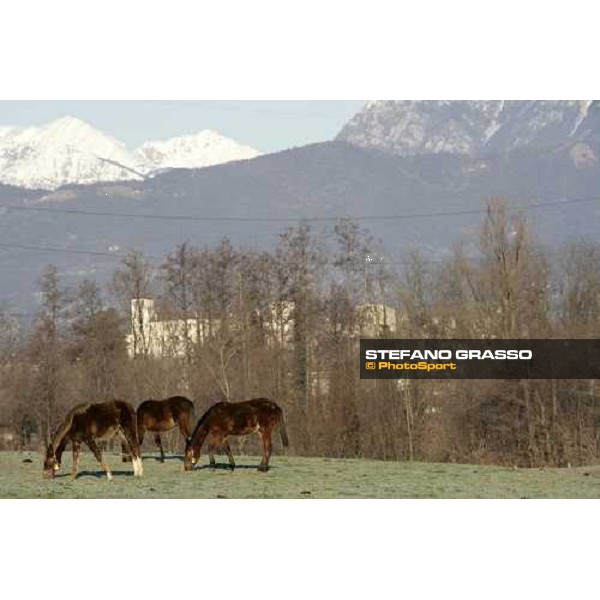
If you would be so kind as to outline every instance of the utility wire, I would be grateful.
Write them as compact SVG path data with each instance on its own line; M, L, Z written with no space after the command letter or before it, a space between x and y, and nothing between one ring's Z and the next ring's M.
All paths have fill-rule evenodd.
M471 215L486 214L488 208L451 211L400 214L323 217L290 217L286 218L272 217L241 217L223 216L215 217L192 215L160 215L144 213L129 213L53 208L34 206L0 205L0 208L4 208L17 211L23 211L77 215L82 216L127 218L172 221L228 222L300 222L335 222L343 218L348 218L355 221L408 220ZM534 210L576 204L600 202L600 198L577 198L509 207L509 211L526 210Z
M90 211L85 211L74 209L61 209L42 207L3 205L4 208L19 211L27 211L64 214L72 214L78 216L98 216L136 218L159 220L193 221L270 222L332 222L337 221L342 217L323 217L288 219L249 217L203 217L191 215L160 215ZM39 252L76 254L103 257L121 260L129 255L111 252L87 250L76 248L68 248L52 246L41 246L26 244L0 242L0 248L30 250ZM392 215L376 215L370 216L348 217L352 220L401 220L420 219L461 215L485 214L488 208L457 211L448 211L433 213L420 213ZM600 198L577 198L512 207L509 210L522 210L552 208L567 205L600 202ZM396 264L413 264L410 260L392 261L369 260L365 257L365 263L369 265ZM443 264L456 259L449 258L445 259L423 259L421 263L432 264ZM143 255L146 259L162 261L164 257L148 255ZM467 257L470 261L474 257Z
M20 249L44 252L52 252L76 254L107 257L114 259L122 259L127 257L127 255L108 252L87 250L75 248L65 248L49 246L40 246L25 244L17 244L0 242L0 248ZM163 260L159 257L148 255L144 255L142 257L157 260Z
M463 261L473 261L482 260L486 257L480 256L461 256L457 257L449 256L444 258L434 259L427 259L419 257L413 260L408 259L396 260L380 260L368 254L361 263L367 266L403 265L426 264L445 264ZM122 260L130 255L96 251L86 250L74 248L66 248L47 246L38 246L23 244L0 243L0 248L21 249L42 252L53 252L71 254L99 256ZM559 250L557 251L548 251L530 252L528 256L559 256L565 253ZM166 256L162 257L140 253L143 259L160 262L165 262Z

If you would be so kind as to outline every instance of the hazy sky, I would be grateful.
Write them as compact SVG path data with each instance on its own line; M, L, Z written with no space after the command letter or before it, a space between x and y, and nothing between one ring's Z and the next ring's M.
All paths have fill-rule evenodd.
M360 108L364 101L353 101L0 101L0 125L39 125L56 118L69 115L80 118L108 134L118 138L131 148L148 139L163 139L178 135L197 132L203 129L213 129L226 136L265 152L269 152L333 138L349 118Z

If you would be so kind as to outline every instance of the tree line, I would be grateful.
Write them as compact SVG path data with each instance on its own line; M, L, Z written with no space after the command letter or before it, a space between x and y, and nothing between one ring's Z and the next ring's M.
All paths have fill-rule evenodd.
M199 414L218 399L241 400L262 396L276 400L285 409L292 452L304 455L503 464L525 466L584 464L598 457L600 405L594 381L563 380L477 381L408 381L360 380L358 344L361 335L400 338L598 338L600 325L600 245L586 240L555 249L538 244L532 227L522 214L515 214L504 199L491 199L477 234L459 240L445 258L426 259L417 251L409 251L401 264L386 261L383 246L353 220L341 219L329 231L316 231L306 223L284 230L272 252L236 247L226 238L213 248L181 243L157 266L135 251L127 255L104 287L85 279L74 289L65 289L56 268L48 265L40 277L41 308L33 322L24 324L0 309L0 424L14 428L22 448L45 442L70 407L79 402L121 398L137 404L143 400L183 393L194 400ZM159 319L197 323L203 335L193 337L187 327L176 332L178 353L155 356L131 312L132 300L154 298ZM389 321L377 324L368 308L378 306L394 312ZM129 356L125 335L134 335L135 356Z

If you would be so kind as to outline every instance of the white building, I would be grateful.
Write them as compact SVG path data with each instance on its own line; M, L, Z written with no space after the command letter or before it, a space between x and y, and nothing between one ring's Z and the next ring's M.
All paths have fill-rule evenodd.
M173 357L184 356L189 345L193 345L208 337L209 329L209 323L207 319L194 318L170 320L158 320L153 299L132 299L131 304L131 327L130 332L126 337L127 350L130 357L138 355L144 355L158 357L168 356Z
M130 358L140 355L159 357L184 357L191 347L206 340L216 333L220 322L214 319L210 321L199 317L180 319L163 320L158 318L153 299L144 298L131 300L130 332L126 336L127 351ZM268 314L262 320L262 325L269 334L269 339L287 345L293 342L293 319L294 303L285 301L270 303Z
M159 319L156 312L154 299L143 298L131 300L131 310L130 331L126 337L127 353L132 358L139 355L158 357L183 357L193 346L206 340L216 333L220 322L197 317L184 319ZM260 319L261 325L268 334L268 342L289 346L293 344L295 303L288 301L279 301L270 303L267 314ZM366 304L358 307L360 324L356 332L356 336L375 337L397 331L397 316L395 308L380 304Z
M283 345L289 345L293 343L294 325L294 317L295 303L290 301L279 301L270 303L266 321L263 324L268 332L271 334L268 339L273 342L277 341Z
M399 320L396 308L383 304L364 304L358 306L359 324L359 335L363 337L376 337L390 333L394 333L398 331Z

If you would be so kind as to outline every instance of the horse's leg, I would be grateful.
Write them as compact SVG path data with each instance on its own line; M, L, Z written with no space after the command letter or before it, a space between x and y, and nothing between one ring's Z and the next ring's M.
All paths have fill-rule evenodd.
M89 438L86 443L94 455L97 461L100 463L101 467L105 472L108 480L112 480L112 474L110 468L103 460L101 452L97 444L93 439Z
M131 443L133 449L134 445L138 453L138 463L137 474L134 467L134 474L142 478L143 473L143 468L141 450L145 432L145 425L144 421L145 417L142 410L135 413L134 425L134 429L132 433L133 440Z
M56 470L59 470L61 466L62 456L63 453L65 449L68 440L66 435L58 446L55 452L56 462L57 460L57 465Z
M122 441L121 446L121 459L124 463L132 461L132 457L130 449L128 448L128 444Z
M179 430L181 434L186 442L191 436L193 431L192 426L190 419L188 415L184 416L186 417L180 419L178 423Z
M162 444L160 433L155 433L154 438L155 442L157 445L160 451L160 461L164 464L165 456Z
M129 446L132 457L132 467L133 465L134 476L142 477L143 473L143 469L140 444L139 444L135 429L135 420L133 423L129 422L124 422L121 428L121 433Z
M208 445L208 452L210 467L214 469L215 467L216 469L216 463L215 459L214 452L215 445L212 439L211 439Z
M259 471L268 471L269 467L269 462L272 449L271 433L271 429L260 430L260 434L262 438L263 446L263 459L259 466Z
M72 443L73 460L71 476L74 480L77 476L78 470L78 465L80 450L81 442L73 440Z
M138 420L137 425L137 437L139 446L141 447L144 438L145 432L145 428L141 420Z
M235 468L235 463L231 450L229 443L227 438L225 438L223 444L225 450L229 460L230 466L232 470L232 472Z

